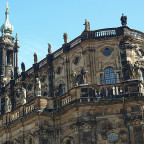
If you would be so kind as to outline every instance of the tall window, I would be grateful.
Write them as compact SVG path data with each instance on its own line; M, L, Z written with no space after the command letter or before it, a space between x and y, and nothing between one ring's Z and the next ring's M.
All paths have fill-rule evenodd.
M100 74L101 85L105 83L104 82L103 74Z
M109 67L105 69L105 84L114 84L115 82L115 73L113 68L111 67Z
M67 140L66 144L71 144L71 141L69 140Z
M65 88L61 83L59 86L59 96L63 95L65 92Z
M117 78L117 83L120 83L120 73L118 71L116 76Z
M29 139L29 144L32 144L32 138Z

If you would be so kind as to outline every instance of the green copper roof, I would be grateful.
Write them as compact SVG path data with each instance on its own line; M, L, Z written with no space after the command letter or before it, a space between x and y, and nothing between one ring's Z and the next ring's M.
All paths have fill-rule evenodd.
M2 34L7 35L13 34L12 33L13 29L14 29L12 25L10 24L9 19L9 15L8 6L7 4L5 15L5 23L2 25L0 31L1 29Z

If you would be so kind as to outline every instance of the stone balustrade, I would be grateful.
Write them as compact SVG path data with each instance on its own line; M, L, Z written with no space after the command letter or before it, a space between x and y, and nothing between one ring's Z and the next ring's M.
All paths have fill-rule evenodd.
M131 80L120 83L105 85L80 85L72 89L67 93L63 95L56 98L55 107L59 108L71 104L75 102L90 102L96 100L112 99L116 99L124 97L134 97L143 96L143 84L138 80Z

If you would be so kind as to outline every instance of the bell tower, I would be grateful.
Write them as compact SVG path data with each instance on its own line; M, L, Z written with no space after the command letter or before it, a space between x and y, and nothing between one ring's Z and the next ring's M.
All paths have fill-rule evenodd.
M13 31L14 28L13 27L10 23L9 20L9 12L8 3L7 5L5 15L5 21L3 25L2 25L0 29L2 34L0 38L0 87L4 86L6 84L12 79L17 77L18 75L18 47L19 49L18 42L18 37L16 33L15 43L14 41L14 37L12 36L11 35Z

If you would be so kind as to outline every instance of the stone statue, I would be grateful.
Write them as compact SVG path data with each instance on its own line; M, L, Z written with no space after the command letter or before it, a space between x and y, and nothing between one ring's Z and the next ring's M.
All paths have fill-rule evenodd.
M23 106L26 102L26 90L23 86L21 89L21 103Z
M89 21L85 19L85 25L84 23L85 27L85 31L90 31L90 25Z
M2 77L1 82L1 86L4 87L5 85L4 79Z
M121 19L120 18L122 26L126 26L127 24L127 16L124 16L124 14L122 14Z
M5 98L5 113L11 112L12 106L10 98L6 95Z
M78 85L77 80L77 74L75 70L73 70L73 72L71 76L72 81L73 85L73 86L77 86Z
M64 33L63 37L65 45L67 42L68 44L68 34L66 33Z
M38 61L37 58L37 54L35 52L34 55L34 63L35 65Z
M139 66L139 65L136 61L134 65L135 74L135 78L140 80L143 81L143 75L142 71Z
M41 96L41 83L38 77L37 79L36 77L35 82L36 82L35 91L36 96Z
M87 72L88 72L85 67L84 65L81 71L82 79L82 84L86 84L87 82Z
M22 72L25 72L25 65L22 61L21 66Z
M52 52L51 48L51 44L49 42L48 45L48 54L51 54Z
M143 83L140 83L140 93L143 93Z
M140 68L138 70L139 79L142 81L143 81L143 74Z
M10 72L11 79L13 79L13 71L11 69Z
M135 77L135 75L134 68L130 62L131 61L127 61L126 70L125 75L125 77L126 81L128 79L134 79Z

